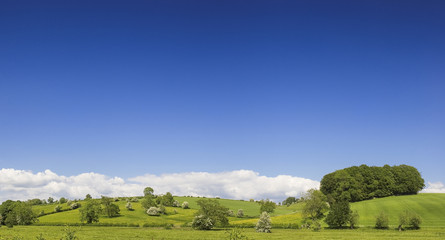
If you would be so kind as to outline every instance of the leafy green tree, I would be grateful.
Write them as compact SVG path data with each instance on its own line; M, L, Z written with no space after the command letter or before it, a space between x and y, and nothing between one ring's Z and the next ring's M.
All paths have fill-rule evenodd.
M352 229L356 228L356 226L357 226L359 222L359 217L360 219L358 212L356 210L351 213L349 221L350 227Z
M86 200L91 200L92 198L93 197L89 194L86 194L85 199Z
M208 221L204 219L210 219L211 224L212 227L216 225L218 223L222 226L227 226L228 224L227 213L229 209L221 205L220 204L217 200L209 199L203 200L205 199L201 199L197 201L197 203L200 207L200 208L196 214L194 221L194 225L196 229L201 229L201 227L197 226L201 223L208 223L206 222ZM197 222L195 222L196 219Z
M49 197L47 201L49 204L50 204L54 203L54 199L55 198Z
M311 189L307 191L303 198L304 207L303 205L303 216L307 219L309 219L313 221L316 220L323 218L325 213L328 209L327 198L321 191L315 189Z
M243 209L239 209L237 213L237 218L241 218L244 217L244 213Z
M141 200L141 205L145 210L146 212L149 208L153 207L157 207L157 205L155 201L154 200L152 195L146 195L142 201Z
M275 202L269 201L271 200L265 199L267 200L263 200L259 203L261 204L260 209L260 213L266 212L269 213L273 213L276 207L276 206Z
M9 213L12 212L15 206L15 202L11 200L8 200L4 202L0 205L0 212L1 220L1 224L4 225L6 224L6 220Z
M67 202L68 200L66 198L62 197L59 199L59 203L62 204Z
M297 202L298 200L297 198L293 197L287 197L282 203L282 205L290 206L292 204Z
M166 206L173 206L174 200L174 199L171 193L169 192L166 193L166 194L160 197L160 204Z
M6 222L6 225L29 225L37 221L37 216L32 210L32 209L31 205L24 202L16 201L18 202L13 203L13 207L11 211L7 214L5 222Z
M389 219L387 215L383 212L380 213L380 214L376 216L376 221L375 228L380 229L387 229L389 226Z
M409 229L420 229L420 225L422 222L422 220L420 216L416 213L412 211L405 211L399 215L399 231L401 231L404 227L405 226Z
M101 206L99 202L94 200L87 200L83 207L79 209L80 215L80 221L83 222L90 224L94 222L99 222L99 216L102 211L102 210Z
M350 221L352 212L348 201L335 201L335 202L331 204L330 210L325 220L325 221L329 226L331 228L340 228L347 224Z
M151 196L153 197L154 196L154 192L153 188L149 187L145 187L147 188L144 188L143 193L144 193L144 197Z
M113 203L113 199L108 197L102 196L101 201L102 205L104 206L103 211L108 217L114 217L119 216L120 209L119 209L118 205L117 205Z

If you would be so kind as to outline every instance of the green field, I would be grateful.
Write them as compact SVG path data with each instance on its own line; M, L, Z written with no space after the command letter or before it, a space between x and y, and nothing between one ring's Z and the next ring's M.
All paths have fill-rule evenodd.
M445 194L420 194L414 195L382 198L352 203L351 208L359 212L360 218L359 229L349 229L335 230L327 229L325 223L321 232L313 232L309 230L296 229L301 223L302 218L301 214L302 204L294 204L288 207L279 205L272 215L273 233L269 234L256 233L253 227L258 220L260 204L253 202L237 200L217 199L221 204L236 212L241 208L247 216L243 218L229 217L230 226L245 226L243 232L251 239L386 239L445 239ZM122 209L119 217L109 218L101 215L99 223L87 226L75 227L80 223L78 210L70 210L57 213L52 213L56 204L34 206L34 211L38 213L44 210L48 215L40 217L38 222L32 226L16 226L12 228L0 227L0 239L35 239L41 232L46 239L60 239L63 233L64 225L69 224L73 229L77 229L77 235L82 239L228 239L227 229L217 229L210 231L196 231L188 227L198 208L196 201L203 198L191 197L175 197L179 202L188 201L191 209L167 207L167 215L157 216L148 216L143 210L139 202L132 202L134 211L128 211L125 207L126 201L115 202ZM422 218L421 230L415 230L399 232L394 230L398 224L398 215L405 210L411 210L417 212ZM390 230L374 230L375 216L383 210L390 217ZM163 228L167 224L173 224L173 229L168 230ZM63 209L68 209L67 204L62 204Z
M445 194L419 194L414 195L391 197L370 200L353 203L351 205L352 209L357 210L360 216L360 221L359 225L363 227L372 227L375 223L375 216L382 211L389 215L390 225L396 227L399 214L405 210L411 210L416 212L422 217L423 221L422 227L445 227ZM125 226L131 225L140 226L161 226L167 224L172 224L176 226L183 226L191 222L198 207L196 202L203 198L191 197L175 197L175 199L181 202L185 201L189 202L190 209L167 207L166 210L168 214L156 217L148 216L143 210L139 202L132 203L134 211L128 211L125 207L126 201L120 201L116 202L122 211L120 217L109 218L101 215L100 224L116 225ZM243 209L246 217L242 218L229 217L230 224L236 226L253 226L258 220L260 204L253 202L237 200L217 199L220 203L236 213L239 209ZM301 223L301 204L295 204L288 207L279 205L272 215L272 222L275 227L285 227L291 224L297 226ZM80 223L78 210L71 210L47 215L40 217L37 224L44 225L53 225L74 224ZM51 212L57 204L50 205L37 206L33 207L36 212L43 210L47 213ZM67 208L66 204L62 204L63 208Z
M273 229L272 233L256 233L252 228L242 230L244 234L251 239L261 240L264 239L278 239L282 240L293 239L356 239L364 240L381 239L445 239L445 228L430 228L413 231L406 231L400 232L393 230L377 230L368 228L336 230L324 229L318 232L314 232L309 230L283 229ZM81 226L83 227L73 227L71 228L77 230L76 235L81 240L87 240L108 239L112 240L133 239L199 239L229 239L225 229L220 229L208 231L199 231L188 228L180 228L168 230L157 228L108 227ZM63 235L63 231L64 227L48 226L17 226L13 228L0 227L0 239L4 240L9 239L35 240L41 232L46 240L53 240L60 239Z

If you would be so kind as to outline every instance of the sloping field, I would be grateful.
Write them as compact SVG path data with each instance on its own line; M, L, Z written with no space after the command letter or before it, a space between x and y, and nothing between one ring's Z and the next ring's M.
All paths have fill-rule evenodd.
M375 216L382 211L386 213L389 217L391 227L396 227L398 224L398 216L405 210L416 211L423 219L422 227L445 227L445 194L420 194L414 195L391 197L376 199L353 203L351 204L351 208L358 211L360 218L359 226L374 226L375 222ZM187 201L192 209L187 209L168 207L166 209L168 214L156 217L148 216L142 208L139 202L132 203L134 211L128 211L125 207L126 201L115 202L121 208L120 217L109 218L105 216L100 217L100 224L132 225L139 226L147 225L150 226L161 226L167 224L172 224L176 226L180 226L191 222L198 208L197 201L203 198L189 197L175 197L175 199L181 202ZM252 226L258 221L260 204L253 202L237 200L217 199L221 204L227 207L235 213L242 208L246 217L242 218L229 217L230 224L240 226ZM295 204L288 207L279 205L272 216L272 224L276 226L287 227L295 227L301 224L301 214L302 204ZM65 223L71 224L80 223L78 210L71 210L47 215L39 218L39 224L48 225L61 225ZM34 211L39 212L44 209L47 214L56 206L55 205L35 206Z

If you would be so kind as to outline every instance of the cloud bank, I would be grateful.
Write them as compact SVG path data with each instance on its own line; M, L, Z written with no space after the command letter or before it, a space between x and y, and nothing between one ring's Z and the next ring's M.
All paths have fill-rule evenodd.
M445 185L441 182L429 182L428 181L427 186L424 190L421 191L424 193L445 193Z
M61 176L49 170L42 172L34 173L30 171L2 168L0 172L0 202L8 199L15 200L25 200L33 198L46 199L50 196L56 198L65 197L71 199L83 199L87 193L95 197L103 195L112 197L119 196L140 196L146 186L152 187L158 195L167 192L180 196L195 196L218 197L233 199L261 199L268 198L275 201L281 201L290 196L297 196L311 188L319 188L319 181L287 175L279 175L275 177L262 176L258 173L250 170L239 170L227 172L212 173L204 172L193 172L157 175L148 174L131 178L125 180L119 177L110 177L97 173L84 173L74 176Z

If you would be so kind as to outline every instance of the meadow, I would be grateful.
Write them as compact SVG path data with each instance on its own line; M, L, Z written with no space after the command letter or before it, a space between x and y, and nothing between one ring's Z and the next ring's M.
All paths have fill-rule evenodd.
M34 206L34 211L38 213L43 211L48 215L40 216L38 222L30 226L16 226L12 228L0 227L0 239L35 239L41 232L46 239L58 239L62 236L65 225L70 225L72 229L77 231L76 235L81 239L228 239L228 232L231 227L241 227L245 235L252 239L375 239L445 239L445 194L418 194L416 195L397 196L375 199L352 203L351 208L358 211L360 218L358 229L344 229L338 230L328 229L326 223L322 225L323 229L318 232L314 232L306 229L299 229L302 219L301 210L303 205L298 203L290 206L278 206L272 215L273 234L256 233L253 227L258 220L260 205L254 202L239 200L217 199L220 203L236 213L240 209L244 210L245 218L229 217L230 228L226 229L217 228L210 231L197 231L189 227L198 208L197 201L203 198L193 197L174 197L181 203L185 201L189 202L190 209L186 209L170 207L166 208L167 215L155 216L148 216L144 211L139 202L132 202L134 210L130 211L125 208L126 201L119 201L115 202L121 209L120 216L111 218L101 215L99 223L80 226L79 213L78 209L68 210L67 204L60 204L65 211L53 213L56 204ZM411 230L400 232L395 230L398 224L398 216L405 210L411 210L417 212L422 218L421 230ZM374 230L375 216L382 211L389 216L390 229L386 230Z

